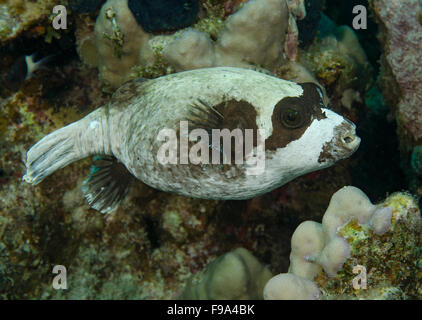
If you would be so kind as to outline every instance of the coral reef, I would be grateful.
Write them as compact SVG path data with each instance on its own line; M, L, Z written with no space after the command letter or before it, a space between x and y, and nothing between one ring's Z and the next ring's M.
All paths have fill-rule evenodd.
M394 193L378 205L373 205L362 191L354 187L344 187L334 194L320 224L312 221L307 221L300 224L292 236L289 273L276 276L267 283L264 292L264 297L271 299L283 299L287 298L308 299L407 299L421 298L422 290L420 286L422 275L420 261L420 252L422 245L422 223L421 214L414 198L407 193ZM356 279L358 273L364 272L363 278L359 278L361 287ZM292 295L283 294L288 290ZM355 271L358 266L359 272Z
M267 267L263 265L246 249L240 248L223 255L219 257L203 270L193 275L188 281L180 297L181 299L222 300L243 300L250 299L254 300L263 298L262 294L264 285L273 276Z
M402 131L404 130L402 138L405 147L411 147L419 142L422 137L422 120L420 107L422 103L422 65L420 59L420 53L422 50L422 26L418 21L417 14L421 9L421 5L419 0L409 0L401 2L393 1L370 0L371 8L381 28L380 40L384 48L384 54L382 60L380 82L385 97L389 105L395 108L397 120Z
M265 300L314 300L320 298L320 291L315 283L310 280L293 275L293 274L286 273L284 274L280 274L272 278L266 285L263 294Z
M386 101L394 113L398 127L398 133L403 161L413 191L420 195L422 194L421 183L420 179L414 177L418 172L411 169L412 162L416 153L412 150L422 144L422 66L420 55L422 48L422 26L417 18L422 9L422 5L419 0L393 1L371 0L370 5L380 29L379 39L383 48L383 54L381 58L381 72L378 80Z
M110 86L116 88L129 79L131 69L137 62L140 49L150 37L137 23L131 12L127 6L127 1L113 0L108 0L102 7L95 24L95 42L97 50L99 76Z
M306 14L303 1L290 1L288 6L284 0L252 0L245 3L236 10L229 10L231 14L226 16L227 7L217 4L213 6L204 1L203 6L206 10L206 16L190 27L170 34L161 34L155 35L149 33L150 29L138 25L135 18L129 9L127 0L121 1L109 0L103 6L96 22L95 31L95 42L98 54L98 63L101 79L111 87L116 88L126 81L130 75L130 69L136 66L134 75L148 78L155 77L177 71L216 66L252 67L256 66L274 70L282 64L285 55L291 59L295 59L296 55L298 34L295 17L302 19ZM79 50L83 60L88 60L84 57L84 50ZM133 3L142 3L135 0Z
M0 1L0 42L10 41L18 36L23 32L27 30L30 35L37 36L46 32L47 26L50 22L49 18L52 13L53 6L58 4L56 0L38 1L10 0L6 0Z
M312 44L305 50L300 50L299 62L314 74L316 78L326 89L329 93L330 99L334 106L343 107L351 112L354 103L358 102L362 103L365 91L369 89L372 84L372 69L353 29L347 26L340 26L335 28L333 32L323 36Z
M95 42L95 36L94 32L95 24L95 20L88 16L82 16L77 19L75 34L76 42L76 46L77 52L79 56L85 64L90 67L98 67L98 55L97 48Z

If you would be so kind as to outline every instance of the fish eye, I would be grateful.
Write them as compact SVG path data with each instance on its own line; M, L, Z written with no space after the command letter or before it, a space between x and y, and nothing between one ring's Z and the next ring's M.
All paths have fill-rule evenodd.
M281 115L280 119L283 125L288 128L293 129L299 128L300 127L304 125L306 119L305 115L303 111L300 107L296 106L292 105L294 106L289 106L281 110Z

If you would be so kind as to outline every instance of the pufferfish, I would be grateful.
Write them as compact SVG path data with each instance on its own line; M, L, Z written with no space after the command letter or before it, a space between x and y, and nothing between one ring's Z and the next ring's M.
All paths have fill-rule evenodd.
M89 156L100 156L82 186L82 190L91 207L104 213L109 213L115 210L128 192L134 177L154 188L196 198L223 200L248 199L271 191L301 175L333 165L338 160L349 157L359 146L361 140L355 133L355 124L325 107L323 92L318 85L311 83L296 83L252 70L228 67L216 67L175 73L150 80L137 79L125 84L116 91L108 103L92 112L82 119L55 131L44 137L27 152L25 181L35 185L52 173L70 163ZM237 129L245 136L233 135L228 138L243 138L244 148L225 148L223 139L214 139L216 129L232 133ZM182 152L194 150L203 157L200 161L192 161ZM260 159L262 167L260 172L253 171L254 160L257 165ZM171 154L175 155L175 161L162 161ZM233 147L237 139L229 139L229 146ZM196 138L190 139L195 130L200 133ZM211 154L218 155L217 159L211 158Z

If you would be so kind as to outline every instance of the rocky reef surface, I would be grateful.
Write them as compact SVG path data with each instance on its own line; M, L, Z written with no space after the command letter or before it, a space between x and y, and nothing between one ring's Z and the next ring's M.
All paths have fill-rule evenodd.
M281 298L274 289L268 296L263 289L271 275L284 274L275 283L288 286L289 298L369 299L373 298L422 299L422 292L410 280L421 281L421 245L420 214L416 198L399 190L408 190L419 195L420 154L418 108L417 37L421 37L418 1L404 0L399 11L390 9L397 1L369 1L368 8L381 26L366 32L353 30L351 20L341 21L341 8L335 8L330 0L212 0L184 1L186 10L177 7L181 19L169 20L167 12L177 1L156 1L166 5L148 7L148 15L159 14L161 24L152 24L135 10L154 1L109 0L105 1L60 1L67 9L67 30L56 30L52 27L54 0L30 1L0 0L0 299L68 299ZM58 171L35 187L23 182L26 151L43 136L82 117L110 100L112 92L127 80L137 77L152 78L180 71L214 66L233 66L249 68L299 82L314 82L326 90L330 108L356 123L362 143L356 154L330 168L300 177L268 194L245 201L220 201L193 199L155 190L137 181L123 204L112 215L104 215L88 207L80 189L92 162L86 158ZM328 205L341 188L350 184L360 188L377 204L373 205L364 195L369 220L344 219L338 226L336 241L323 235L324 227L308 220L321 221ZM18 71L23 61L34 53L51 58L44 66L22 76ZM231 268L253 271L257 278L250 278L242 273L230 283L213 283L214 275ZM354 264L366 266L369 290L356 291L352 284ZM55 290L52 284L56 264L67 268L67 290ZM378 34L381 41L381 75L372 50ZM298 232L305 227L315 231L311 249ZM411 17L406 28L410 32L394 38L407 14ZM400 16L387 26L381 23L393 13ZM313 257L303 262L303 250L312 249ZM323 252L341 253L328 255L339 259L333 263Z
M377 22L381 30L379 37L383 50L381 58L381 69L379 77L379 83L386 101L394 113L398 128L397 131L399 138L403 162L412 191L421 196L420 181L422 173L418 164L420 160L420 150L422 135L422 64L420 56L422 49L422 2L417 0L400 2L396 1L385 1L375 0L369 2Z

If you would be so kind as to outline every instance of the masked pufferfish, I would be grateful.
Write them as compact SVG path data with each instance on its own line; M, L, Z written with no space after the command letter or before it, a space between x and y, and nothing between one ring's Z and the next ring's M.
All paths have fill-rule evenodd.
M338 160L349 157L359 146L361 140L355 133L355 124L325 107L322 90L313 83L299 84L252 70L228 67L199 69L172 74L151 80L137 79L125 84L114 93L109 103L95 110L82 119L55 131L44 137L27 152L25 181L35 185L55 171L77 160L90 156L101 155L82 186L82 190L91 207L104 213L109 213L115 210L126 195L134 177L154 188L195 198L231 200L248 199L273 190L301 175L333 165ZM212 129L253 129L254 138L260 130L265 149L264 170L258 174L248 174L248 159L257 154L257 139L244 155L242 163L221 164L191 163L186 164L158 161L157 156L164 142L157 139L162 129L173 129L182 138L180 121L187 121L189 129L202 128L211 136ZM207 143L208 151L226 149ZM176 156L180 160L180 148ZM190 148L194 142L189 141Z

